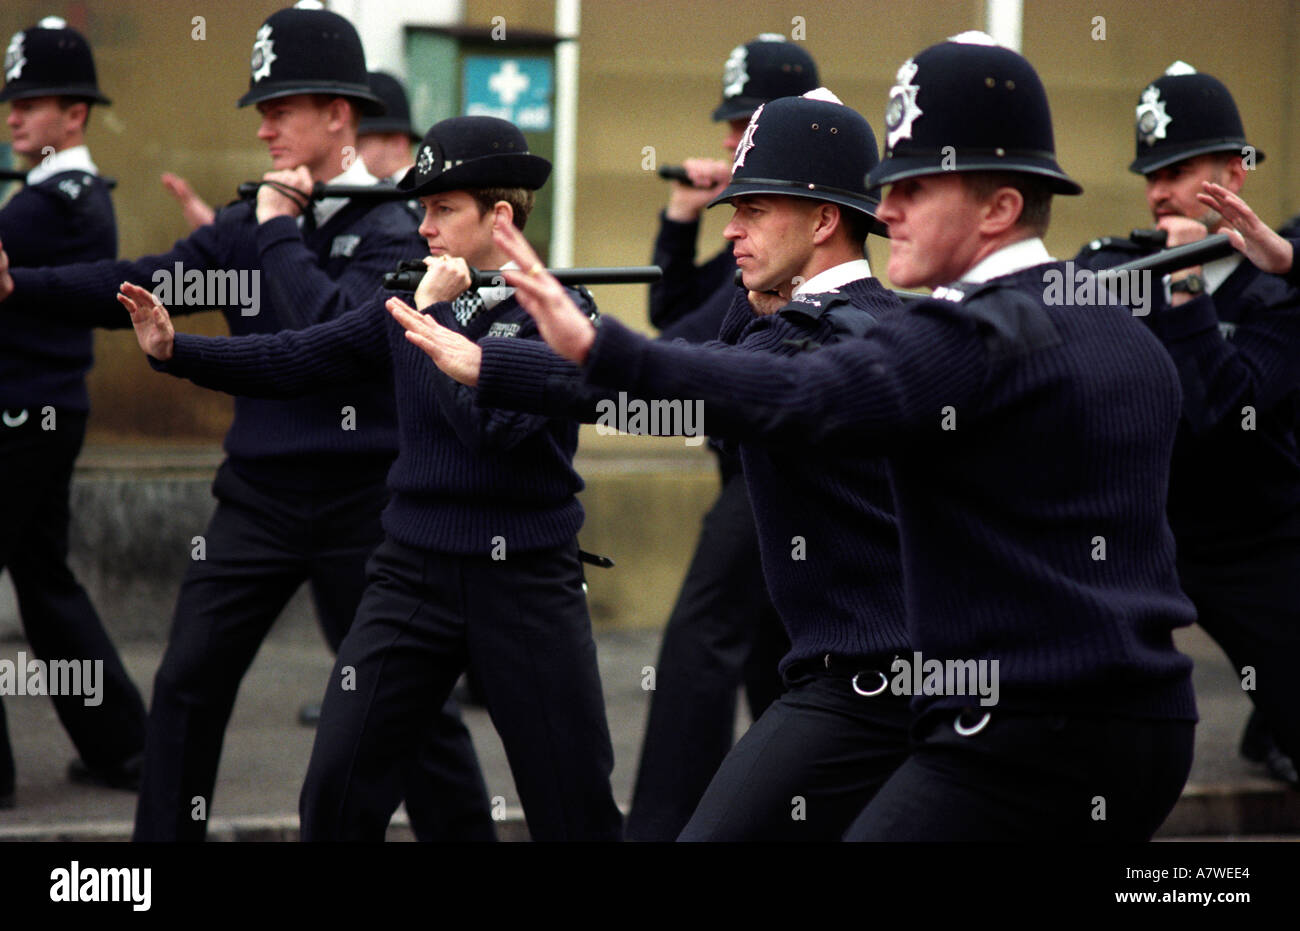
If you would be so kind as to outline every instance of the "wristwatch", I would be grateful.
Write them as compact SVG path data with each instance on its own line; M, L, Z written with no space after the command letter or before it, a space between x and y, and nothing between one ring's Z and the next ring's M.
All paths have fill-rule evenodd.
M1197 296L1205 291L1205 279L1199 274L1193 273L1181 279L1171 281L1169 289L1171 293L1186 293L1193 296Z

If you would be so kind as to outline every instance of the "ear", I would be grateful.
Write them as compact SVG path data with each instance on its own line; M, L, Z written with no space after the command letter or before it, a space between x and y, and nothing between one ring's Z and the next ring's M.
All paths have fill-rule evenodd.
M88 119L89 105L83 101L78 101L71 104L63 111L65 122L65 128L70 131L83 130Z
M327 125L330 132L339 132L354 122L354 113L352 104L340 97L335 97L330 99L326 109Z
M824 202L818 204L812 215L813 224L812 239L814 245L819 246L829 241L842 226L841 208L837 205Z
M984 204L982 218L979 225L980 231L991 236L997 236L1015 227L1019 220L1024 208L1023 196L1016 188L1008 187L999 187Z
M1243 159L1235 155L1221 165L1220 184L1234 194L1238 193L1244 184L1247 170L1244 166Z
M513 208L507 201L498 201L493 205L492 212L492 223L493 227L499 224L509 224L513 223Z

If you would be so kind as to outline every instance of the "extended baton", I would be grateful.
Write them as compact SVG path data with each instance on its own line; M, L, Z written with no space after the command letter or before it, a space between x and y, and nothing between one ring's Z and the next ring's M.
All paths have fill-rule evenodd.
M1116 275L1145 272L1162 275L1187 267L1201 264L1231 255L1235 251L1226 234L1215 234L1198 241L1171 248L1096 272L1100 275Z
M316 181L307 197L310 202L327 198L347 198L351 199L385 201L410 199L410 195L391 186L383 185L360 186L354 185L327 185ZM256 197L258 190L262 185L271 182L259 181L242 182L238 187L237 191L239 199L248 199Z
M545 270L562 284L569 285L579 284L586 285L651 283L659 281L662 277L662 269L658 266L626 266L620 267L553 269ZM422 260L406 260L399 264L397 271L384 275L383 286L389 290L406 291L415 291L428 268ZM476 269L471 266L469 270L471 278L470 288L483 288L505 285L501 269L484 270Z

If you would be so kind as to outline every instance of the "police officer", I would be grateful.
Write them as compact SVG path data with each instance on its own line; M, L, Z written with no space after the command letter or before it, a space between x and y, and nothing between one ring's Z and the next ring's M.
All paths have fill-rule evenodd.
M336 650L353 619L365 584L365 562L382 536L378 515L387 502L385 479L397 446L392 384L381 379L334 384L290 403L238 397L224 461L214 485L217 507L203 537L203 559L193 559L182 583L167 649L155 680L135 837L140 840L199 840L204 836L224 733L240 681L272 623L301 583L309 581L326 638ZM164 254L129 262L104 262L53 269L13 269L12 294L0 308L39 312L67 321L117 327L130 321L114 297L122 280L159 288L179 266L186 275L226 269L253 287L206 294L199 308L185 302L183 281L172 281L172 301L178 313L219 305L233 333L269 333L336 317L375 292L383 274L420 247L412 218L401 202L365 203L329 198L307 204L304 193L315 181L362 185L376 183L361 162L349 158L359 112L381 106L367 86L361 42L348 20L325 10L290 8L272 14L256 33L248 92L238 103L258 107L273 166L255 200L233 205ZM403 776L416 835L430 839L493 838L486 793L467 731L451 707L432 729L420 761ZM243 302L255 292L257 307Z
M145 729L145 708L91 602L67 565L70 483L89 414L84 376L93 361L90 332L42 326L37 321L11 317L0 323L0 485L8 494L0 529L0 566L10 569L26 636L35 655L42 660L103 661L103 700L89 707L83 696L60 695L53 698L58 715L81 756L70 768L72 778L126 789L137 787ZM92 105L110 103L99 90L91 50L84 37L54 16L12 36L5 57L5 82L0 101L9 101L12 148L30 167L24 186L0 211L0 238L15 266L55 265L115 257L117 247L115 220L107 183L99 175L84 139ZM15 772L3 708L0 704L0 809L14 804Z
M411 164L411 145L421 139L411 125L406 93L396 78L384 72L372 71L367 74L367 83L372 93L382 101L384 108L383 115L364 114L357 127L357 154L371 174L380 179L396 182ZM171 173L162 175L163 186L177 201L191 227L195 229L213 221L216 212L193 189L185 179Z
M1300 346L1300 297L1289 284L1235 255L1173 273L1167 298L1159 286L1146 321L1174 361L1183 381L1184 409L1170 475L1169 518L1178 542L1178 565L1183 587L1196 605L1201 626L1222 646L1256 708L1241 744L1246 758L1265 763L1274 775L1297 784L1294 761L1300 758L1300 682L1293 673L1300 657L1300 460L1296 445L1300 374L1294 361ZM1142 91L1136 110L1136 156L1129 169L1145 178L1147 205L1171 248L1234 227L1217 208L1239 192L1265 154L1248 144L1234 99L1221 81L1178 61ZM1116 264L1129 256L1110 241L1086 246L1080 259L1095 268Z
M733 742L737 684L744 684L752 719L757 720L783 687L776 666L790 645L762 578L753 514L737 454L709 444L717 455L721 488L703 523L686 577L665 628L627 827L629 840L673 840L680 833ZM668 205L661 216L652 262L663 268L663 279L651 286L649 315L664 339L713 340L736 296L734 259L730 242L706 263L694 264L701 212L731 180L731 160L689 159L682 164L692 183L674 182ZM816 63L802 47L776 34L764 34L732 50L724 66L722 99L711 117L728 125L722 147L732 155L755 109L773 99L802 94L819 86Z
M1081 192L1056 163L1047 97L1029 62L980 33L967 33L923 51L900 68L888 109L886 154L868 182L890 186L877 212L891 235L890 279L899 285L936 287L933 298L881 318L863 335L793 359L652 343L607 318L596 328L546 281L520 283L518 293L550 346L581 365L588 381L652 396L702 398L712 432L886 455L899 525L908 634L913 653L885 670L888 688L914 692L913 750L862 812L846 838L881 840L1148 838L1176 802L1190 768L1195 714L1188 661L1173 648L1171 629L1190 623L1195 613L1178 585L1164 501L1180 396L1176 372L1156 339L1117 304L1078 309L1046 303L1045 290L1064 270L1042 245L1052 195Z
M373 175L397 183L412 164L411 152L413 144L420 142L421 137L412 127L407 96L399 80L386 72L374 71L368 73L368 82L371 90L384 104L385 109L383 115L363 115L358 128L358 154Z
M216 388L266 397L298 397L321 384L391 378L398 398L399 455L389 476L394 499L382 516L386 537L369 563L369 582L357 618L342 645L326 697L301 801L304 840L380 840L400 797L400 774L416 751L423 731L467 665L476 673L510 762L533 839L618 840L622 821L611 791L612 754L575 536L582 520L581 481L571 467L578 427L569 421L480 409L475 394L434 371L376 297L356 311L307 329L225 340L174 335L165 313L143 290L124 287L142 347L168 371ZM424 137L415 165L398 186L424 204L429 269L414 296L415 305L473 341L492 334L523 342L537 333L507 288L469 289L468 265L494 269L507 261L493 242L494 226L523 227L551 163L528 152L522 131L502 119L472 115L441 121Z
M858 449L810 448L802 444L743 442L738 449L753 506L764 574L793 646L779 666L789 690L772 702L721 763L680 835L687 840L752 841L837 841L865 802L907 754L908 698L878 685L897 655L908 653L902 599L902 567L884 460ZM736 151L734 173L714 200L736 208L725 234L734 247L747 291L737 289L715 346L784 358L825 351L829 344L857 338L901 305L873 276L863 248L878 203L864 184L877 159L875 138L866 120L822 89L805 96L776 99L755 112ZM412 337L448 375L478 386L480 404L592 419L606 391L589 392L572 366L533 343L488 338L477 347L425 317L401 316ZM536 260L515 236L513 258L527 268Z

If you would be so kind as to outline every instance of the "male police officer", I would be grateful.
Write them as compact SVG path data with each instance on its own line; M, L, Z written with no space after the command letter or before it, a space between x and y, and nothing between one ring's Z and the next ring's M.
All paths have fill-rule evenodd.
M145 707L85 592L67 565L70 481L86 428L88 399L84 376L92 361L92 335L85 330L43 326L39 322L11 316L0 323L0 483L8 495L0 528L0 566L10 569L28 642L38 659L103 663L102 698L92 706L83 695L54 695L56 711L82 757L70 769L72 776L122 788L137 786L145 732ZM110 103L98 88L91 49L83 36L52 16L12 37L5 58L5 83L0 100L10 102L8 121L14 150L30 167L25 186L0 211L0 238L15 265L36 266L114 258L117 250L116 226L108 188L92 160L84 139L91 105ZM0 809L13 804L15 771L2 708L0 704Z
M1273 774L1296 784L1294 761L1300 759L1300 681L1293 672L1300 660L1300 456L1297 452L1296 412L1300 401L1300 296L1284 282L1235 255L1172 274L1168 302L1159 294L1146 321L1172 357L1182 380L1185 408L1172 463L1168 510L1178 545L1178 565L1183 587L1197 608L1200 625L1223 647L1257 709L1241 745L1244 756L1267 763ZM1234 100L1222 82L1179 61L1144 89L1136 109L1136 156L1129 169L1145 177L1148 208L1170 247L1197 241L1228 226L1204 187L1235 197L1263 153L1248 145ZM1095 268L1110 265L1130 257L1106 240L1084 249L1080 259Z
M797 444L746 442L738 449L754 509L764 577L793 643L780 668L790 689L771 704L722 762L680 837L692 840L838 840L853 818L907 752L908 698L879 687L894 657L909 652L903 622L901 562L884 460L856 450L834 450ZM724 234L733 245L748 293L738 289L718 339L747 353L796 357L869 331L875 320L900 311L898 300L875 280L863 255L868 230L879 230L864 179L877 160L875 138L866 120L823 90L770 102L755 111L737 151L731 182L713 201L736 207ZM479 403L590 419L606 393L588 391L572 367L536 343L489 338L477 346L425 317L398 312L412 339L454 378L479 386ZM529 268L536 260L519 237L512 238L515 260Z
M411 125L407 97L399 81L385 72L373 71L367 75L369 89L383 104L383 114L363 114L357 128L356 153L370 174L382 180L387 179L395 183L411 164L411 145L421 139ZM162 175L163 186L177 201L191 227L196 229L213 221L216 212L193 189L185 179L171 173Z
M756 720L782 689L777 662L790 645L763 581L753 515L737 453L709 444L717 456L722 489L705 517L685 580L665 628L627 827L629 840L673 840L680 833L734 740L737 685L743 681L752 717ZM683 165L692 183L674 183L654 247L653 262L663 268L663 278L650 289L650 319L665 339L684 338L696 343L714 339L737 293L733 278L736 267L730 242L709 261L697 266L695 257L701 212L731 180L731 160L687 159ZM711 116L729 127L722 145L732 155L755 109L775 98L802 94L819 86L817 68L811 56L800 46L776 34L764 34L732 50L724 66L722 100Z
M228 455L213 486L218 505L203 538L203 558L193 560L183 581L166 653L156 677L135 835L140 840L202 839L205 832L223 737L240 681L276 616L301 584L309 580L327 640L336 649L353 620L365 582L365 562L382 535L378 517L388 498L384 480L397 446L392 385L379 379L336 384L289 403L239 397L225 446ZM114 298L120 281L168 288L179 313L220 306L233 333L267 333L333 318L375 292L380 277L419 246L410 214L399 201L372 205L330 198L304 206L312 181L373 185L374 178L348 156L359 112L380 106L367 86L363 51L355 29L344 18L324 10L291 8L272 14L259 29L253 50L249 88L239 105L257 105L273 166L255 202L236 203L165 254L128 262L13 270L14 293L0 307L42 311L58 319L113 326L130 321ZM416 770L406 773L407 803L417 835L432 839L493 837L488 802L467 730L449 708ZM188 303L189 281L215 270L253 287L207 290L198 306Z
M618 840L622 822L608 783L613 761L575 537L583 515L576 494L582 483L571 467L578 427L569 421L477 409L474 392L439 374L404 338L379 297L343 317L302 330L222 340L173 335L166 313L145 291L123 287L142 347L169 371L230 392L271 398L300 396L323 385L391 377L396 388L400 453L388 477L394 498L382 517L386 537L369 563L369 582L358 615L342 646L326 696L301 803L304 840L380 840L401 795L398 777L418 748L419 738L467 665L475 672L509 758L533 839ZM549 161L529 153L522 133L507 121L481 116L452 118L436 124L424 138L415 165L398 187L423 203L429 268L414 296L416 305L472 340L493 334L520 341L537 333L507 288L469 289L468 265L494 269L507 261L493 241L493 227L522 227L550 170Z
M911 655L892 662L880 685L915 692L914 749L868 805L846 837L878 840L1148 838L1176 801L1190 767L1195 714L1188 661L1173 648L1171 630L1191 622L1194 610L1179 589L1163 502L1180 395L1176 372L1156 340L1121 306L1073 308L1047 305L1044 292L1064 270L1041 245L1052 194L1081 191L1057 166L1046 94L1028 61L975 32L932 47L903 64L890 97L886 156L869 181L890 186L878 213L891 232L890 280L939 288L931 299L880 319L863 335L794 359L647 341L608 319L595 328L545 276L510 276L548 344L582 366L589 381L653 396L702 398L712 431L887 455L899 526Z

